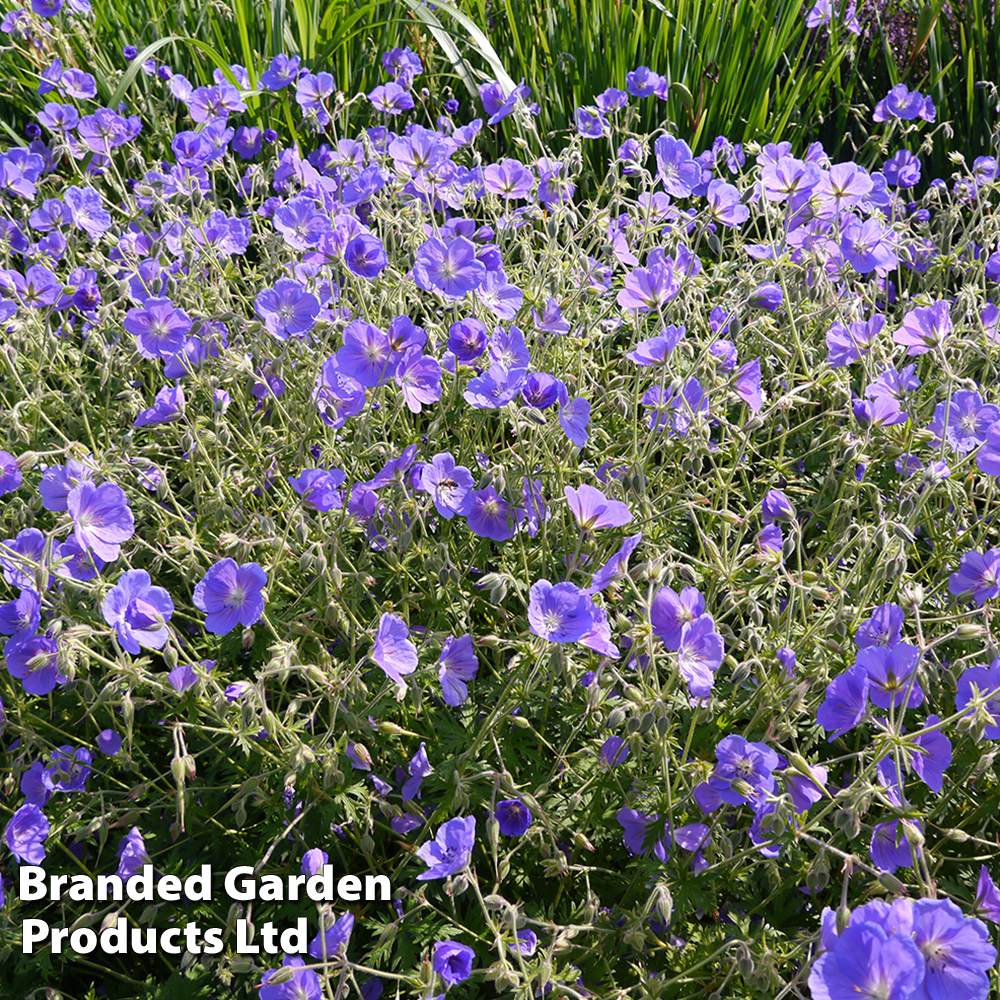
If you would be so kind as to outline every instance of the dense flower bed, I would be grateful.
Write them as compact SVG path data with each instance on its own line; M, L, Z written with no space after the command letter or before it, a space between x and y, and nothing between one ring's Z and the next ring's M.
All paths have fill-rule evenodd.
M997 785L992 765L1000 732L1000 654L990 620L1000 589L996 496L1000 456L997 166L988 156L924 187L915 143L934 103L898 86L874 109L887 147L879 164L831 163L820 145L741 147L721 137L698 156L671 129L634 135L635 106L666 84L645 66L577 112L577 133L554 151L534 129L528 89L483 85L485 118L458 125L458 109L420 125L419 58L400 49L384 57L388 80L367 97L377 123L354 133L331 78L279 56L252 93L241 66L198 88L158 64L164 113L180 101L190 118L163 162L147 162L148 126L127 107L99 108L88 72L55 64L40 74L50 96L29 145L1 153L0 390L9 450L0 451L4 658L6 961L26 993L46 981L76 996L82 974L114 997L164 990L283 997L492 995L984 998L995 988ZM10 889L19 864L43 864L50 874L189 875L201 865L314 876L329 862L341 873L389 875L393 900L311 911L308 953L272 959L235 954L236 922L295 922L302 903L27 903ZM20 951L21 922L33 916L97 933L120 914L160 930L184 919L224 928L221 951L176 958ZM601 140L618 153L593 202L574 199L584 144ZM253 126L254 107L294 95L298 141ZM491 125L514 116L518 156L489 156Z

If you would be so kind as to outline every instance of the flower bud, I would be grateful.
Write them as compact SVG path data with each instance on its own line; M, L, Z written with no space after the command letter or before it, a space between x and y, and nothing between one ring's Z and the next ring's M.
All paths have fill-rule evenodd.
M608 718L608 728L613 730L619 728L625 722L626 714L624 708L620 706L616 706L611 712Z
M878 877L878 882L887 890L897 895L903 896L907 894L906 886L894 875L887 872L882 872Z

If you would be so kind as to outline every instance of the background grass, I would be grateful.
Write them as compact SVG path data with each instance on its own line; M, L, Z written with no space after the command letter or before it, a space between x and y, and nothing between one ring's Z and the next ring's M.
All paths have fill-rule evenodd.
M48 21L53 34L34 45L15 41L0 50L0 119L20 131L43 101L36 95L37 76L56 55L95 74L103 100L110 98L127 66L120 49L172 37L155 55L198 85L208 83L215 68L236 61L246 67L253 87L275 53L298 54L312 71L329 71L347 99L384 81L380 55L394 46L409 45L426 66L419 84L430 92L426 111L431 120L453 92L463 100L462 121L482 111L475 88L482 80L499 79L509 87L524 78L541 108L537 125L544 134L572 130L574 112L609 87L624 88L626 73L642 64L667 77L673 86L666 105L653 97L643 102L637 132L667 126L699 152L721 133L733 140L791 140L797 149L818 138L834 157L847 157L868 140L871 109L892 85L900 82L933 95L941 122L950 122L951 148L970 158L988 153L997 139L996 84L1000 76L1000 28L993 0L919 6L899 0L869 0L858 11L862 35L852 35L834 18L828 26L809 30L805 21L813 0L680 0L667 6L659 0L572 0L556 5L539 0L460 0L435 4L304 0L212 0L204 4L185 0L111 0L95 5L93 23ZM930 168L940 176L950 168L942 145L930 154ZM290 124L290 116L269 110L261 114L260 125ZM588 144L593 167L610 151L599 144ZM128 90L139 99L146 75L137 72ZM515 124L501 126L509 144Z

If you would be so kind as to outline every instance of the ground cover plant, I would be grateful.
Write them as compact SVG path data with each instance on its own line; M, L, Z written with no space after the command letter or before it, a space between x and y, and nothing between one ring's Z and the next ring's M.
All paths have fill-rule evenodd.
M239 64L195 83L147 52L127 54L144 86L102 97L86 69L48 64L26 141L1 152L0 397L6 435L0 455L3 831L0 961L11 996L210 997L779 997L983 1000L997 990L1000 645L993 633L1000 582L996 476L1000 475L998 160L955 156L950 177L929 179L924 142L943 142L932 97L898 84L871 105L868 161L831 160L821 146L714 140L695 154L673 121L639 127L664 80L644 65L573 111L574 132L554 146L538 127L527 89L485 80L474 108L424 95L419 54L399 46L382 54L377 84L354 100L294 55L277 55L253 81ZM213 894L147 901L19 898L23 866L62 876L183 877L247 865L259 876L315 875L329 863L337 874L387 876L392 898L331 904ZM238 952L305 915L310 931L300 954ZM141 944L190 926L212 931L175 952ZM588 150L603 145L611 166L579 197ZM127 955L93 945L118 923L139 936ZM24 953L29 919L72 932ZM266 106L283 131L254 125Z

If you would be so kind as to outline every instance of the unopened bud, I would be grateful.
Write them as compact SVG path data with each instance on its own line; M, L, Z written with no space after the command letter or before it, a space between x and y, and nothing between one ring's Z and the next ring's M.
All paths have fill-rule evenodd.
M626 713L623 707L617 705L611 712L608 718L608 728L613 730L619 728L625 721Z
M887 872L882 872L878 877L878 881L880 885L887 890L897 895L903 896L907 894L906 886L894 875Z
M922 847L925 841L923 833L915 823L909 820L903 819L901 822L902 831L908 843L913 847Z
M978 638L986 634L986 630L983 626L973 623L964 622L958 625L955 631L958 638L963 639L971 639Z
M267 978L268 988L286 983L291 982L297 972L295 966L284 966L273 971Z

